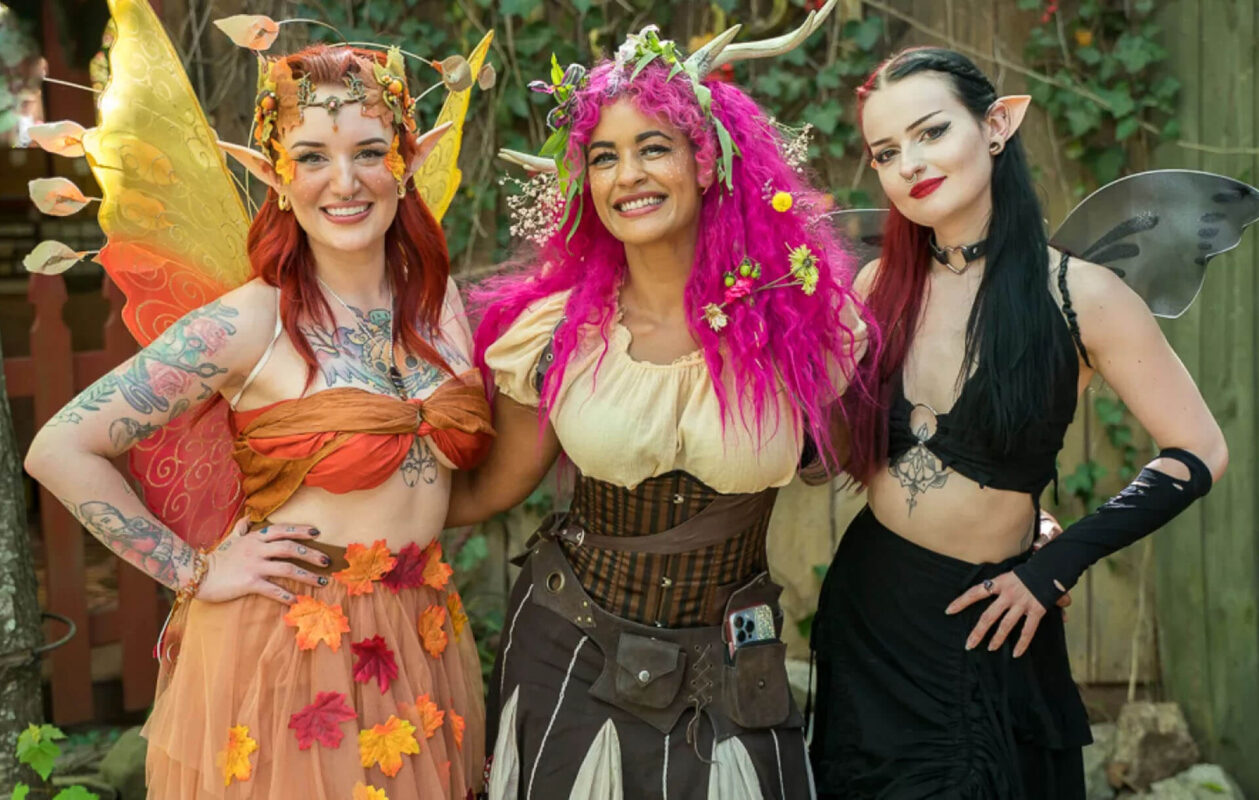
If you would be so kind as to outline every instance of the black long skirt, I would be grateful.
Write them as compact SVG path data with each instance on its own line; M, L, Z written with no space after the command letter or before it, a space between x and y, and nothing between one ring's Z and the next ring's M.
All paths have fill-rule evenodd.
M879 522L867 506L848 528L824 582L811 638L819 673L811 755L820 798L899 800L997 798L1023 800L1072 800L1085 797L1081 747L1091 741L1086 713L1070 673L1061 614L1057 608L1044 616L1027 653L1015 660L1011 652L1020 627L997 652L988 652L986 642L968 652L963 644L987 603L979 603L952 617L943 611L965 589L1010 570L1028 554L997 564L973 564L936 553L898 536Z

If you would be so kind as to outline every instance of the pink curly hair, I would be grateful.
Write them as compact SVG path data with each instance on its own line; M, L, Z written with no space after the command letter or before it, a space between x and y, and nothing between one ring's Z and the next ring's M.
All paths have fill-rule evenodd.
M804 418L807 432L829 453L828 408L844 386L836 384L856 372L849 353L854 333L841 322L840 307L856 301L849 289L854 267L827 224L811 219L805 209L822 198L780 155L780 134L753 100L739 88L717 80L703 83L712 91L712 112L727 127L738 149L732 169L733 192L715 180L715 166L721 149L685 75L668 79L668 66L652 63L631 82L607 60L596 67L569 107L572 123L567 159L577 175L585 161L585 148L605 106L627 96L642 114L665 119L689 136L700 175L713 177L713 187L702 196L695 260L684 292L691 333L700 344L723 415L723 425L735 416L763 442L764 422L778 424L776 394L784 388L793 408ZM472 292L472 305L481 320L475 338L475 358L484 371L484 352L532 302L571 289L563 321L554 334L554 362L543 383L540 413L546 418L562 384L567 365L588 326L600 332L606 353L620 286L627 270L624 248L591 211L589 186L582 186L580 197L586 211L578 221L575 213L542 244L508 261L509 272L490 278ZM806 243L818 259L819 281L812 297L793 286L758 293L753 306L738 301L726 307L730 324L718 334L703 321L703 307L723 301L725 271L736 271L745 255L762 265L761 285L788 273L788 249ZM793 193L797 210L785 213L773 210L765 188ZM721 376L726 368L733 372L734 399Z

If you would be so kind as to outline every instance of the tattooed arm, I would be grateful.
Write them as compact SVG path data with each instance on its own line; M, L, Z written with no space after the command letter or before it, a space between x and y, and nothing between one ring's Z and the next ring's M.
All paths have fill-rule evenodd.
M89 532L125 560L172 589L188 583L193 573L193 550L151 514L110 461L201 402L239 382L265 348L274 323L274 289L250 283L178 320L150 345L87 388L49 421L35 438L26 459L26 470L44 485L80 520Z

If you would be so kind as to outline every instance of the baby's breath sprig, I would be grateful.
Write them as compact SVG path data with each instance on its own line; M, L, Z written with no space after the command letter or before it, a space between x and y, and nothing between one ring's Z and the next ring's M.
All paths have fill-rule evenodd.
M514 186L518 191L507 196L506 201L511 222L509 230L512 236L530 241L539 246L547 241L561 224L566 199L561 189L557 175L550 172L542 172L523 180L511 177L500 178L499 184Z

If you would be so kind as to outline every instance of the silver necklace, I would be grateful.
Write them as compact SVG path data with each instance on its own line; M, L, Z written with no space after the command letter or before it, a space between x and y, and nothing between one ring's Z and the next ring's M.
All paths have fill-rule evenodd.
M389 288L389 307L387 345L388 377L395 391L401 399L406 400L408 397L402 375L396 364L394 357L393 336L393 320L394 310L392 284ZM327 284L316 275L317 280L323 289L329 294L354 318L361 333L369 339L375 338L375 334L365 327L362 313L358 313Z

